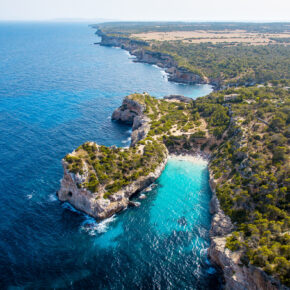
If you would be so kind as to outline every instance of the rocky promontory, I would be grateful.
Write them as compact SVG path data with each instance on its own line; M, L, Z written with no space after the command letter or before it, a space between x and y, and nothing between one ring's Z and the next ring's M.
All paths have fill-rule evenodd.
M151 120L143 113L146 107L132 98L126 97L122 105L112 113L112 120L120 121L132 125L131 143L131 147L137 147L132 150L113 147L106 148L93 142L87 142L75 151L68 155L62 162L64 170L64 174L58 196L61 201L67 201L76 208L98 219L102 219L107 218L124 209L129 205L131 196L137 192L141 191L153 183L161 174L167 162L168 154L166 147L162 147L162 153L156 159L152 160L151 155L147 160L151 167L149 172L143 172L142 169L129 176L127 180L121 184L114 184L113 178L110 185L108 174L102 176L101 168L104 157L108 159L110 154L125 156L124 161L128 161L127 156L130 155L135 159L141 156L145 146L135 146L137 142L145 138L150 128L149 121ZM124 174L124 167L116 168L115 174L121 178L120 174ZM106 169L111 172L111 167ZM101 162L95 160L99 158ZM148 165L145 161L143 165ZM115 160L112 160L112 166ZM104 178L104 184L101 183ZM123 160L121 159L121 167Z
M145 115L144 112L147 106L141 104L134 100L127 98L125 98L121 106L114 111L112 115L112 120L118 121L132 125L131 142L131 146L137 145L137 142L145 138L150 128L150 118Z
M107 199L104 195L105 191L103 190L93 193L86 188L79 188L78 183L80 176L70 172L67 167L67 163L63 160L64 175L61 183L61 187L58 192L58 196L61 201L67 201L77 209L97 219L105 219L125 209L129 205L131 196L137 192L141 191L151 185L161 174L167 162L167 154L162 162L158 165L154 171L149 173L147 176L143 176L134 181L120 190L112 194Z

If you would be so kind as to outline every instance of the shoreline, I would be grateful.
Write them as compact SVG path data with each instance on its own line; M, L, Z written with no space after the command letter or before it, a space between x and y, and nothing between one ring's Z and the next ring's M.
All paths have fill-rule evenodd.
M119 48L124 50L128 52L132 58L133 62L140 63L145 63L156 66L165 72L168 81L180 84L189 85L198 85L207 84L211 86L213 92L220 90L225 88L221 84L214 80L209 80L208 78L197 81L196 76L193 72L184 69L179 67L174 60L171 55L165 54L166 59L155 59L149 60L144 57L143 53L146 52L144 49L139 47L138 41L131 43L131 39L125 38L123 39L119 37L112 36L108 36L100 30L98 30L94 33L102 39L98 42L93 43L96 45L111 47ZM183 75L190 76L194 76L194 80L188 79L178 76L178 74ZM158 55L163 53L157 52ZM167 62L171 63L169 66ZM141 49L141 55L139 52Z
M197 164L201 165L205 165L208 166L209 160L208 156L207 156L200 154L179 154L173 153L175 154L169 154L168 161L170 160L187 161Z

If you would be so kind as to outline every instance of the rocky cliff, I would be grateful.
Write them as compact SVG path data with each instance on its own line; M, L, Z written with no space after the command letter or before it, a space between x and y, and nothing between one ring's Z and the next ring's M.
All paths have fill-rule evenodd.
M123 102L121 106L114 111L112 115L112 120L120 121L132 125L131 146L134 146L140 140L145 138L150 128L149 121L150 123L150 119L144 114L145 106L133 100L126 97Z
M79 150L76 154L72 153L63 161L64 175L59 193L59 198L64 201L68 201L77 208L97 218L105 218L125 208L129 203L129 196L151 184L161 173L166 163L168 155L168 149L177 154L184 152L198 152L204 144L202 152L211 154L209 166L210 176L210 184L213 194L210 205L210 210L213 215L210 233L211 243L208 253L212 261L222 269L224 274L226 289L287 289L261 269L248 263L242 247L233 252L226 247L227 239L233 232L239 230L237 222L233 224L225 212L230 216L225 205L221 206L216 193L217 183L219 187L218 194L223 183L230 181L228 175L217 174L222 170L223 161L229 157L228 153L221 155L224 148L222 141L228 141L236 161L233 167L241 176L248 175L250 167L248 160L249 156L245 140L248 135L245 127L239 125L239 116L234 114L234 108L229 102L219 106L212 97L206 100L220 111L225 111L227 128L218 141L209 131L202 133L201 128L207 131L208 119L201 117L198 124L193 123L196 114L192 114L192 108L203 104L204 100L197 99L195 104L188 104L192 101L182 96L170 96L163 99L157 99L144 93L131 95L125 98L121 106L113 112L111 119L132 124L132 139L131 146L127 148L111 148L89 144L83 144L75 151ZM97 179L100 186L96 192L85 188L91 188ZM189 135L185 127L191 121L191 131ZM231 100L234 95L225 95L224 99ZM196 146L201 139L201 146ZM181 127L176 132L176 126ZM218 146L218 150L212 149ZM110 177L104 176L104 172ZM106 179L110 181L102 183Z
M58 196L61 201L66 201L73 205L77 209L97 219L104 219L109 217L116 213L121 211L129 205L130 197L137 192L141 191L152 184L161 174L167 162L167 154L166 157L160 165L152 172L146 176L142 176L132 183L106 198L104 196L102 191L95 194L84 188L79 188L77 185L77 180L78 176L68 171L67 167L67 163L63 161L64 175L61 181L61 187L58 192Z
M142 62L156 65L160 67L165 69L168 74L168 79L175 82L189 84L201 84L208 83L208 80L204 77L192 72L185 68L177 66L178 64L172 55L166 53L158 52L150 50L149 44L145 41L133 39L128 37L122 36L123 37L118 36L108 35L99 30L96 33L102 38L99 44L104 46L108 46L119 47L128 51L133 55L136 56L136 62ZM216 82L212 84L216 86Z
M58 192L58 196L61 201L67 201L73 205L76 208L96 218L101 219L107 218L120 211L126 208L130 202L129 199L133 194L144 189L153 183L161 174L167 162L168 152L164 145L163 159L162 160L155 169L145 176L141 176L112 194L106 196L106 191L104 187L99 187L98 192L92 192L85 187L79 186L90 180L90 170L87 166L87 161L82 163L82 173L74 173L69 170L69 163L64 159L62 163L64 170L64 175L61 181L61 187ZM132 125L131 146L133 146L139 141L145 138L150 128L149 122L150 120L144 113L146 106L140 102L135 101L128 96L124 100L121 106L114 111L111 119L120 121ZM95 147L96 151L100 151L100 146L90 141L88 145ZM77 158L73 151L70 158Z
M259 290L263 289L272 290L282 289L284 290L288 289L287 287L282 285L279 281L268 275L260 269L250 264L246 267L241 260L243 254L239 251L233 252L226 248L226 239L234 229L234 226L228 216L226 216L220 206L220 204L215 192L216 183L210 170L210 185L213 195L210 204L210 212L213 214L210 234L211 243L208 252L210 258L212 262L222 269L225 282L225 288L231 290Z

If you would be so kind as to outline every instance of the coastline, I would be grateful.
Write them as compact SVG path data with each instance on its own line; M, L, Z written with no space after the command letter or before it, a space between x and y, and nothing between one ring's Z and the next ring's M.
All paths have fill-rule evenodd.
M207 84L212 87L213 91L217 91L225 88L220 83L215 80L211 80L204 76L198 75L191 71L183 67L179 67L176 61L170 54L159 52L155 52L145 49L149 46L147 42L143 41L140 41L128 38L115 36L109 36L105 34L105 33L98 29L95 33L101 38L101 42L96 42L93 44L104 46L121 48L128 52L132 58L133 62L144 63L154 65L163 70L167 77L168 81L174 82L180 84L194 85Z
M172 153L171 155L170 153L168 158L169 160L172 159L180 161L188 161L197 164L201 165L205 165L207 166L209 162L209 157L202 155L198 153L194 154L180 154Z
M211 236L211 244L208 252L211 260L223 270L224 275L226 282L226 289L281 289L276 287L274 287L280 284L269 277L260 269L251 265L247 268L241 265L239 253L237 254L226 248L226 237L232 232L234 228L229 217L225 215L223 211L220 207L218 199L215 192L216 182L212 177L211 169L208 169L210 174L209 184L212 191L212 197L210 205L210 211L213 215L211 225L210 238ZM184 161L189 161L201 164L209 164L209 154L200 154L195 151L190 154L184 152L184 154L177 152L169 154L169 158ZM164 70L164 66L149 62L141 61L136 56L137 62L145 62L159 67ZM131 54L130 50L120 46L118 46L126 50ZM173 81L170 78L168 80Z

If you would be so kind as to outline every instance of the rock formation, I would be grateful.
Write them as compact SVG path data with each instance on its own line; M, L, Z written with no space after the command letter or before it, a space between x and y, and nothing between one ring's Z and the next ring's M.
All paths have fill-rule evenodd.
M150 123L150 119L144 114L145 106L133 100L126 97L123 102L121 106L114 111L112 115L112 120L120 121L128 124L132 125L131 146L133 146L139 141L145 138L150 128L149 121Z
M229 217L225 215L220 206L220 204L215 192L216 183L210 171L210 185L213 195L210 204L210 212L213 214L210 234L211 243L208 252L210 258L213 263L222 269L225 282L225 288L229 290L258 290L262 289L273 290L281 289L285 290L289 288L282 285L279 281L268 275L259 268L249 264L248 266L244 265L241 260L242 255L241 251L233 252L226 248L226 239L234 229L234 227Z
M101 219L107 218L120 211L126 208L130 203L129 198L135 193L144 189L153 183L161 174L167 162L168 151L166 149L165 157L153 172L151 172L146 176L141 176L136 180L119 190L105 198L104 189L100 189L97 193L93 193L86 189L77 185L86 180L89 174L88 169L81 175L78 173L73 173L68 170L68 164L64 159L62 163L64 170L64 175L61 181L61 187L58 192L58 196L61 201L67 201L73 205L76 208L96 218ZM131 146L133 146L140 140L145 138L150 128L149 122L150 120L144 113L146 106L127 97L124 100L122 105L113 112L112 117L113 120L117 120L132 125Z
M85 188L78 188L76 181L77 176L67 170L67 164L63 161L64 175L61 181L61 187L58 192L58 196L61 201L66 201L73 205L77 209L86 213L89 215L98 219L104 219L109 217L116 213L121 211L128 206L130 201L129 198L137 192L141 191L152 184L161 174L167 162L167 156L162 163L156 168L154 172L149 173L149 175L141 177L119 191L109 196L109 198L104 198L101 193L98 195L93 194Z

